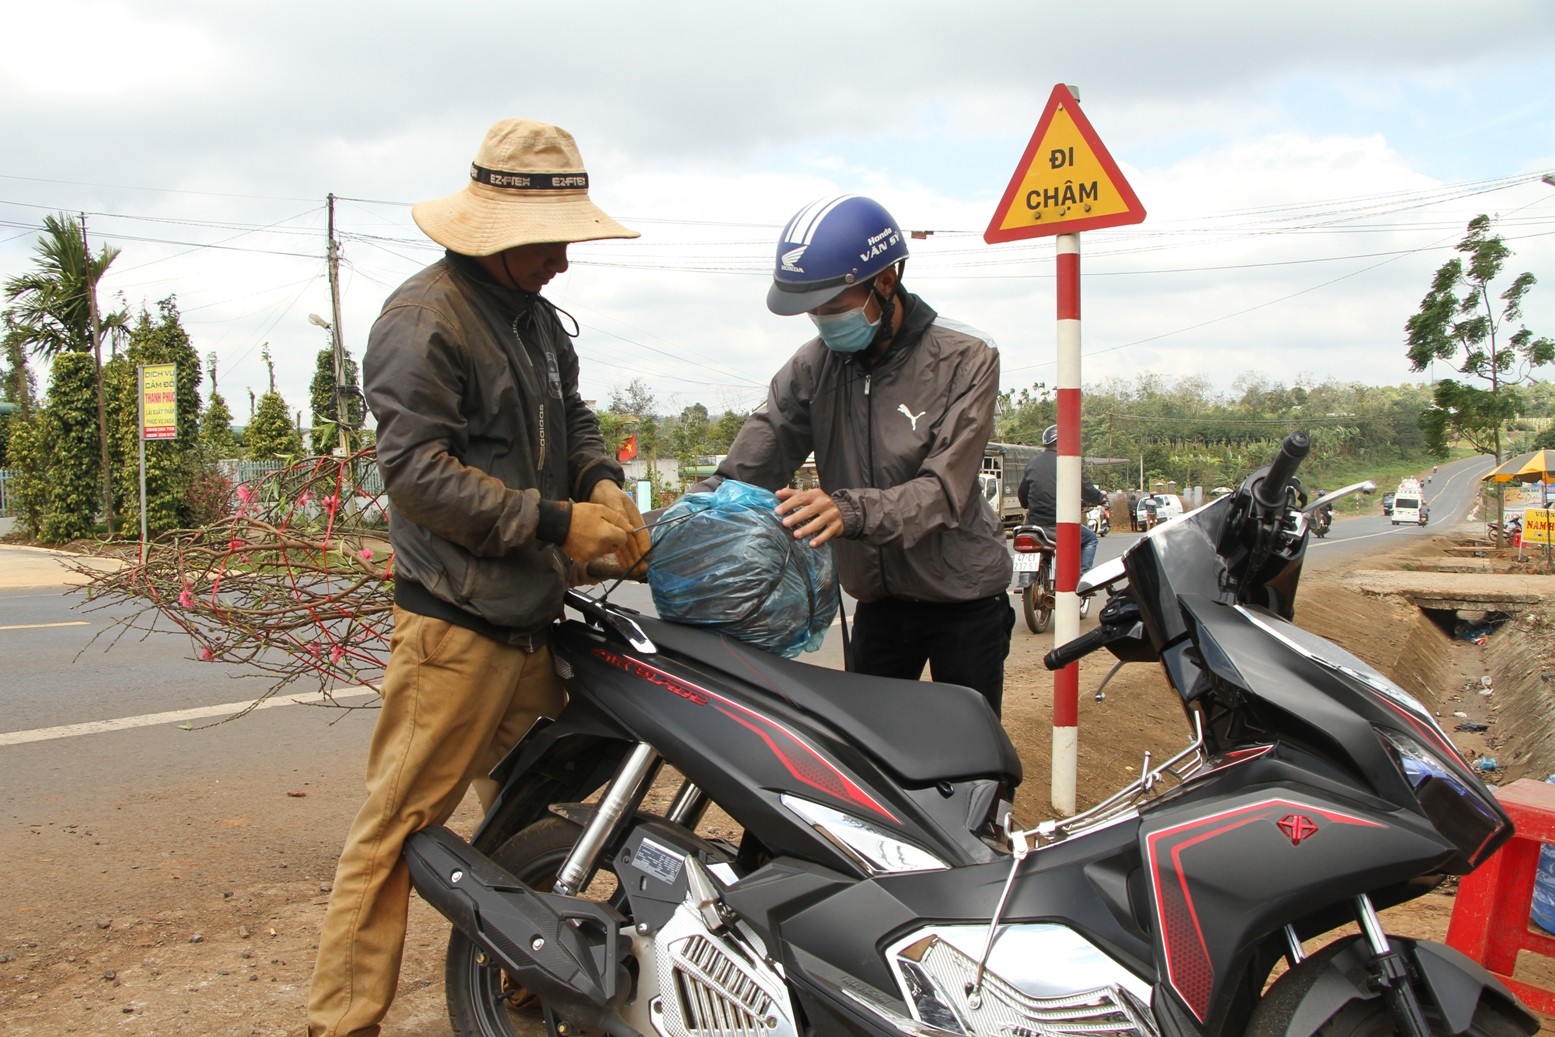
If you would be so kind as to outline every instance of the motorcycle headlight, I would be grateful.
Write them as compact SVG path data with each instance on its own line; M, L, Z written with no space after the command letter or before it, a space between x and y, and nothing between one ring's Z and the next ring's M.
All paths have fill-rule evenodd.
M1459 849L1471 869L1478 866L1501 843L1498 837L1506 826L1504 815L1477 783L1464 779L1434 752L1409 736L1395 730L1376 728L1378 735L1388 748L1405 779L1413 789L1427 818L1440 834Z

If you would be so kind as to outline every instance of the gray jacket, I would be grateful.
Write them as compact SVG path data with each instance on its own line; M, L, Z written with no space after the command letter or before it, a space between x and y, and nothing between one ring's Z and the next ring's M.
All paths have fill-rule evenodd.
M518 639L550 625L561 613L568 563L558 546L535 538L540 500L586 499L599 478L622 482L623 470L608 453L596 419L579 395L577 356L552 307L542 297L495 286L474 261L450 253L408 280L390 296L372 329L363 361L365 396L378 422L377 455L391 504L390 540L395 552L396 580L411 580L436 598Z
M843 539L835 541L841 582L850 595L865 602L888 598L930 602L970 601L1006 592L1011 580L1011 563L998 517L982 494L979 479L985 448L992 432L1000 365L997 348L984 333L941 317L917 296L902 292L898 301L906 307L904 322L887 354L874 366L830 350L817 338L805 343L772 380L765 404L747 420L709 486L727 477L771 489L785 486L813 450L820 483L837 503L844 520Z

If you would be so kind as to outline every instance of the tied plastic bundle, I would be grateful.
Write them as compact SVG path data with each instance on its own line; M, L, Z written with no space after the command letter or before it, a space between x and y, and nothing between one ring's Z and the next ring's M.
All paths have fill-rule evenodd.
M813 548L795 539L773 512L779 500L771 491L728 479L716 491L685 494L667 509L653 528L648 580L656 610L665 620L708 627L787 658L818 649L839 605L832 546Z

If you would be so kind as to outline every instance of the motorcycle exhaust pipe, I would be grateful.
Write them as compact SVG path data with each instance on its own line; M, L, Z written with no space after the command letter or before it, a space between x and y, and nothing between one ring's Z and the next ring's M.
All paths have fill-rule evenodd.
M621 961L627 945L620 935L626 920L608 905L534 890L445 827L437 826L412 835L402 850L416 891L470 940L501 964L512 980L553 1003L566 1006L561 1014L577 1025L625 1034L633 1033L615 1013L629 986Z

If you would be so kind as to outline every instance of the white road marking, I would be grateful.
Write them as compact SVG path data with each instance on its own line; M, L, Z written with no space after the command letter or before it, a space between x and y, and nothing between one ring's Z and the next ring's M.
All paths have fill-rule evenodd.
M89 625L87 621L67 621L62 622L31 624L24 624L0 626L0 631L32 629L42 629L60 627L69 627Z
M180 723L213 716L233 715L245 711L256 711L282 706L304 704L317 701L314 697L276 696L255 705L250 701L212 705L138 716L109 719L23 731L0 733L0 746L14 745L93 734L109 733L141 727ZM364 687L335 690L332 698L339 700L378 695L376 688Z

